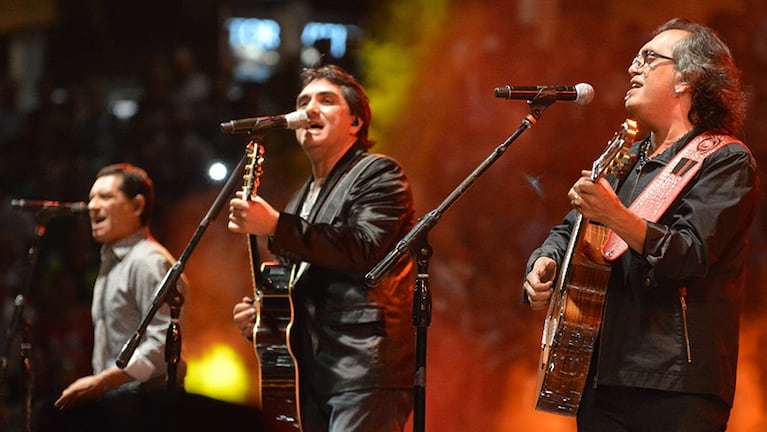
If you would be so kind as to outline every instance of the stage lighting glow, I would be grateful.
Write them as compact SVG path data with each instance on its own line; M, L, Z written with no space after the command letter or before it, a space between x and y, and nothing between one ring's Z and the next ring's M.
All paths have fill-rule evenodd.
M361 29L359 27L352 25L318 22L308 22L304 28L301 37L302 42L304 46L312 46L319 40L330 40L330 54L336 58L341 58L345 56L346 52L348 39L359 37L361 33Z
M122 120L126 120L131 118L138 112L139 106L138 102L136 100L123 99L119 100L115 100L112 104L112 112L118 119Z
M228 173L228 169L225 164L217 161L211 164L208 169L208 178L214 182L218 183L222 181L227 177Z
M187 373L185 380L185 388L187 392L206 396L216 399L234 403L246 403L250 380L245 363L235 350L228 346L219 344L211 346L201 358L188 358Z

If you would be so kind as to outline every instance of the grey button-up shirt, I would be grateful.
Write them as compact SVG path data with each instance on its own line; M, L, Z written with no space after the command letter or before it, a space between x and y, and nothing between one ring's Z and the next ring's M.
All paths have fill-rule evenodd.
M145 226L128 237L110 246L103 246L101 252L101 268L95 284L91 310L94 327L94 344L92 363L95 375L115 365L116 359L125 343L133 336L145 315L151 307L156 292L175 259L152 236ZM171 319L169 305L163 304L156 313L124 370L139 382L165 374L165 342L167 330ZM183 294L186 288L183 278L178 278L177 287Z

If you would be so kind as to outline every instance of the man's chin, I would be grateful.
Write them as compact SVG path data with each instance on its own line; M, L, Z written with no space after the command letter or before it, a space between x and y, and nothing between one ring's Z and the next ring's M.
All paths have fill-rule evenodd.
M96 242L101 243L106 243L108 239L105 235L105 234L101 232L98 230L92 230L92 237Z
M632 97L633 96L627 96L624 101L624 106L630 115L634 116L635 112L636 104Z

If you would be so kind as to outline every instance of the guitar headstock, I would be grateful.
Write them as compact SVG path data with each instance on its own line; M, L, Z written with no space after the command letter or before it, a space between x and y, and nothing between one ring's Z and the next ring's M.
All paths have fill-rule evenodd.
M243 199L249 200L255 197L260 183L260 179L263 172L264 150L263 145L252 142L247 146L247 162L244 168L243 183Z
M619 170L623 167L626 153L634 142L638 131L638 126L636 121L632 119L626 119L622 124L620 128L609 141L607 147L597 160L593 161L591 179L594 181L601 176L605 176Z

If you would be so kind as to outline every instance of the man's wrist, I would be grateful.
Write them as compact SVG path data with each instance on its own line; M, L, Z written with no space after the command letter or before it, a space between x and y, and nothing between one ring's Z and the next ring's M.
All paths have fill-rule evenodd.
M110 389L109 382L106 370L100 373L101 379L102 389L102 393L105 393Z

